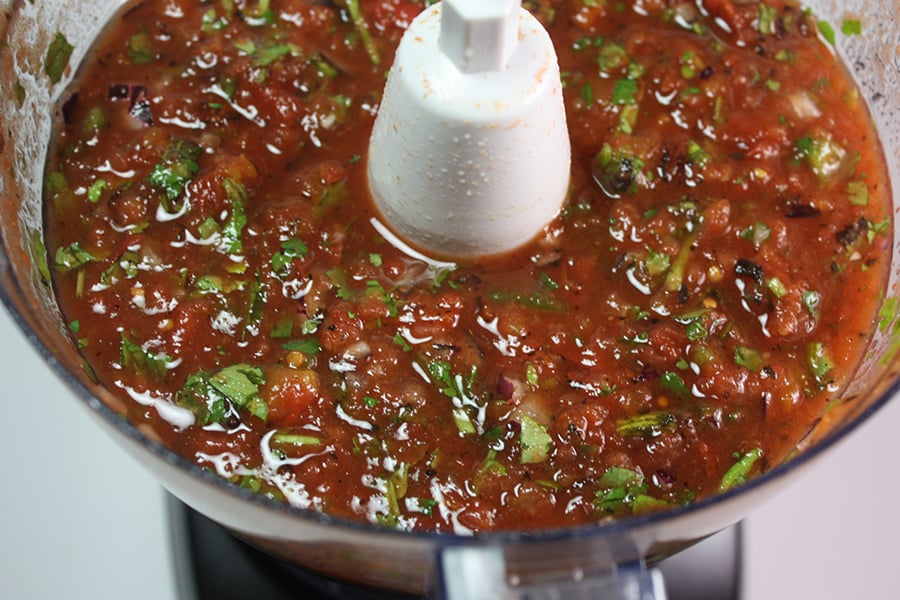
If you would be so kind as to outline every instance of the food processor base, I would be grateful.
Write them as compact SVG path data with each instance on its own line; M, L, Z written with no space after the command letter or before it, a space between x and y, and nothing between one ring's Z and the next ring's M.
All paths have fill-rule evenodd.
M270 600L362 600L411 599L420 597L367 589L328 579L278 560L234 537L226 530L170 495L168 503L170 534L179 600L227 600L254 597ZM741 563L741 524L737 524L664 561L657 566L664 574L668 600L735 600L739 598Z

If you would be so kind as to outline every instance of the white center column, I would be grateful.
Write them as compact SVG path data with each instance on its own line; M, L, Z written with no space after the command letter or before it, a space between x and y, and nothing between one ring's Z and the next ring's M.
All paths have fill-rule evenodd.
M401 41L389 76L370 142L368 164L369 183L377 206L387 224L404 240L417 247L443 256L472 257L507 252L535 238L558 213L567 193L570 173L570 149L558 63L549 35L532 15L520 7L520 0L445 0L428 8L415 19Z

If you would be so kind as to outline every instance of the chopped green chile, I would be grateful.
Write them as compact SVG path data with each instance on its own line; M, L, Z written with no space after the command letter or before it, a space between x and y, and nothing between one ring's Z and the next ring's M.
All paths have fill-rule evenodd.
M89 377L121 396L127 419L187 459L245 488L298 507L403 530L467 533L576 526L680 506L733 488L784 461L829 407L838 403L875 327L891 327L896 305L880 306L893 239L886 169L864 102L818 32L817 18L788 0L706 2L695 20L674 19L668 3L544 0L522 3L546 25L559 55L573 159L569 192L559 215L541 236L508 255L467 260L409 254L383 237L367 186L367 144L390 62L405 27L427 4L418 0L242 0L224 2L146 1L128 5L90 52L63 100L45 172L46 230L29 244L41 277L56 290L61 312ZM41 65L52 82L68 71L72 48L58 35ZM837 34L856 35L849 21Z
M754 466L761 457L763 452L758 448L755 448L743 456L729 468L723 476L720 486L720 490L723 491L730 489L746 482L750 475L750 473Z

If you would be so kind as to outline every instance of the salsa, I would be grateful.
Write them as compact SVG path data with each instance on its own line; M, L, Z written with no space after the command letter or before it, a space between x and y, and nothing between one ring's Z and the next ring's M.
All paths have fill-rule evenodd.
M884 289L892 239L886 167L863 100L828 44L829 26L792 1L525 1L551 34L559 55L573 155L571 189L562 212L537 240L506 256L469 260L423 255L397 244L373 207L366 177L367 144L394 48L423 3L410 0L146 0L128 5L90 52L61 108L46 170L46 243L59 305L90 374L127 401L127 419L160 443L236 484L297 506L401 529L457 532L566 527L683 505L739 485L785 460L833 403L866 349Z

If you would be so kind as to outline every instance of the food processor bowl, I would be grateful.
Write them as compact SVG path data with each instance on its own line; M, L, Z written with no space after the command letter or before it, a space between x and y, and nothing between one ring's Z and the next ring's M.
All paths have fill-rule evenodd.
M318 512L294 508L233 485L162 446L152 432L122 419L123 401L91 380L54 301L43 237L43 172L53 117L81 59L110 18L122 7L118 0L5 0L0 18L0 69L4 73L0 87L0 136L0 236L0 293L8 310L53 371L67 383L75 401L81 402L103 432L114 437L135 459L135 468L146 468L177 498L251 543L272 554L322 574L376 588L413 593L444 589L440 584L475 565L480 577L486 573L520 589L547 583L584 586L636 567L635 572L737 522L803 473L815 461L827 459L828 450L895 396L900 380L896 315L885 311L866 354L841 399L824 415L790 460L742 486L691 505L660 512L562 530L487 533L473 536L396 531L368 524L337 519ZM836 49L857 82L879 132L892 181L900 181L900 117L896 100L900 91L900 5L889 0L809 1L818 17L836 25L849 18L862 20L864 35L837 35ZM61 32L75 50L62 73L49 75L45 63L47 49ZM892 265L883 303L892 307L900 295L900 251L895 221ZM900 207L900 185L892 191L895 210Z

